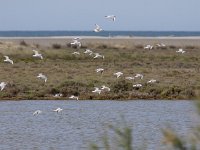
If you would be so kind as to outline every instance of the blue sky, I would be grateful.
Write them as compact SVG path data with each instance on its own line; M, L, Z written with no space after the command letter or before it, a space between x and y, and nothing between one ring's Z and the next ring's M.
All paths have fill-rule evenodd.
M1 0L0 9L0 30L86 30L88 31L93 30L95 23L99 24L105 30L121 30L144 31L200 31L200 0ZM112 22L105 19L104 16L114 14L117 16L116 22Z

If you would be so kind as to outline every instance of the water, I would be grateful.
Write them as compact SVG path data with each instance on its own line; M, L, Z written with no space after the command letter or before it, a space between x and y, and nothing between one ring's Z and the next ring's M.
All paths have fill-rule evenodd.
M40 37L59 36L100 36L104 37L113 36L136 36L147 37L151 37L170 36L181 37L184 36L200 36L200 32L198 31L192 31L194 32L186 31L104 31L97 33L96 33L92 31L0 31L0 37Z
M43 150L49 150L53 149L66 150L66 149L73 150L87 150L90 143L95 142L100 143L100 139L104 134L109 124L119 126L123 125L123 120L121 116L126 120L128 126L129 126L133 129L134 143L137 147L146 144L148 150L159 150L162 137L160 129L163 128L170 124L171 127L181 135L186 135L191 132L192 128L196 123L197 117L193 103L189 101L128 101L124 102L120 101L5 101L0 103L1 104L0 109L0 150L13 149L28 150L26 149ZM58 107L64 108L62 112L58 114L52 111L52 110ZM41 115L35 116L31 114L38 109L43 111Z

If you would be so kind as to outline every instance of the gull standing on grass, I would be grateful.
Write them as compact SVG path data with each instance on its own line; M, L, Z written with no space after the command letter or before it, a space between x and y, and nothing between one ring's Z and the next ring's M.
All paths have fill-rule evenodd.
M114 75L118 78L124 74L121 72L117 72L112 75Z
M81 43L81 42L75 39L74 38L73 42L70 43L71 46L77 46L75 47L80 48L82 44Z
M2 82L0 84L1 91L4 90L4 89L7 84L8 83Z
M62 111L64 109L62 109L58 107L57 109L53 110L53 111L58 113Z
M8 56L4 56L5 58L4 62L8 62L12 64L13 64L13 60L11 60Z
M104 59L104 55L100 55L99 53L95 53L95 56L93 57L94 59L99 58L100 58Z
M53 96L55 97L62 97L64 95L62 93L58 93Z
M130 76L129 77L125 77L125 79L130 80L134 80L135 78Z
M110 20L114 21L116 20L116 16L114 15L108 15L104 17L107 19L112 19Z
M42 79L46 82L47 82L47 78L44 74L40 73L39 73L37 77L38 78Z
M133 87L142 87L142 84L134 84Z
M147 81L147 83L154 83L158 82L154 79L150 79L152 80Z
M179 50L175 52L179 53L183 53L182 54L186 52L187 51L182 50L184 49L179 49Z
M36 110L33 114L34 116L37 115L41 114L43 112L40 110Z
M97 24L95 24L96 28L95 27L94 32L99 32L104 30Z
M72 95L68 98L70 99L74 99L79 100L79 97L77 96Z
M97 87L93 87L95 88L95 90L91 92L96 93L100 94L102 91L103 90L101 90Z
M141 74L137 74L136 73L135 78L138 78L143 79L143 75Z
M80 55L80 52L74 52L71 54L76 55Z
M92 55L93 52L89 49L86 49L84 52L84 54L87 54Z
M100 71L101 75L104 71L104 69L103 68L99 68L95 70L97 71L95 72L99 73Z
M153 46L151 45L147 45L143 48L145 49L152 50L153 48Z
M32 50L35 54L34 53L33 57L37 57L41 59L43 59L42 53L41 55L37 50Z

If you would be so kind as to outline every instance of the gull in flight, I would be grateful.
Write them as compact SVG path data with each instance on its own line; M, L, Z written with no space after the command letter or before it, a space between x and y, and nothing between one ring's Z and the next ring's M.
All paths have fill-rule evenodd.
M107 19L112 19L110 20L114 21L116 20L116 16L114 15L108 15L104 17Z
M53 111L58 113L62 111L64 109L62 109L58 107L57 109L53 110Z
M96 86L94 91L91 92L96 93L100 94L102 90L101 90L97 87Z
M13 64L13 62L8 56L4 56L5 58L4 62L8 62L12 64Z
M71 54L76 55L80 55L80 52L74 52Z
M99 58L103 58L104 60L104 55L100 55L99 53L95 53L95 56L93 57L94 59Z
M92 54L93 52L89 49L86 49L84 53L85 54L93 55Z
M42 53L41 55L37 50L32 50L35 54L34 53L33 57L37 57L41 59L43 59Z
M152 50L153 48L153 46L151 45L147 45L143 48L145 49Z
M99 32L103 30L98 24L95 24L96 28L95 27L94 32Z
M64 95L62 93L58 93L53 96L55 97L62 97Z
M41 114L43 112L40 110L36 110L33 114L34 116L37 115Z
M137 74L136 73L135 78L138 78L143 79L143 75L141 74Z
M121 72L117 72L113 74L118 78L124 74Z
M41 73L39 73L37 77L38 78L43 79L46 83L47 81L47 77Z
M72 95L68 98L70 99L74 99L79 100L79 97L77 96Z
M102 85L101 90L105 90L110 91L110 88L104 85Z
M125 79L130 80L134 80L136 78L132 77L125 77Z
M175 52L179 53L183 53L182 54L186 52L187 51L182 50L184 49L179 49L179 50Z
M104 71L104 69L103 68L99 68L95 70L97 71L95 72L99 73L100 71L101 75Z
M8 83L2 82L0 84L1 91L4 89L7 84Z
M147 83L154 83L158 82L154 79L150 79L152 80L147 81Z
M142 84L134 84L133 87L142 87Z
M81 46L81 42L76 39L74 39L73 42L70 43L71 46L76 46L78 48L82 47Z

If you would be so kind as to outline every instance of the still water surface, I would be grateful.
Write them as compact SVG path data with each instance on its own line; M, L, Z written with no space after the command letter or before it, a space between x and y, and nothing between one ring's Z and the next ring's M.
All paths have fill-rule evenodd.
M169 125L181 135L187 135L197 123L198 117L195 110L195 107L192 102L188 101L128 101L124 102L120 101L5 101L0 103L0 150L12 149L21 150L33 149L36 150L87 150L91 142L100 143L101 138L104 134L110 124L117 126L123 126L123 120L126 120L128 126L132 127L133 131L134 142L133 142L136 147L140 147L145 144L147 150L155 150L160 149L160 145L162 138L161 128L165 128ZM40 115L36 116L31 115L37 109L44 111ZM64 110L58 114L52 111L52 110L58 107L60 107Z

